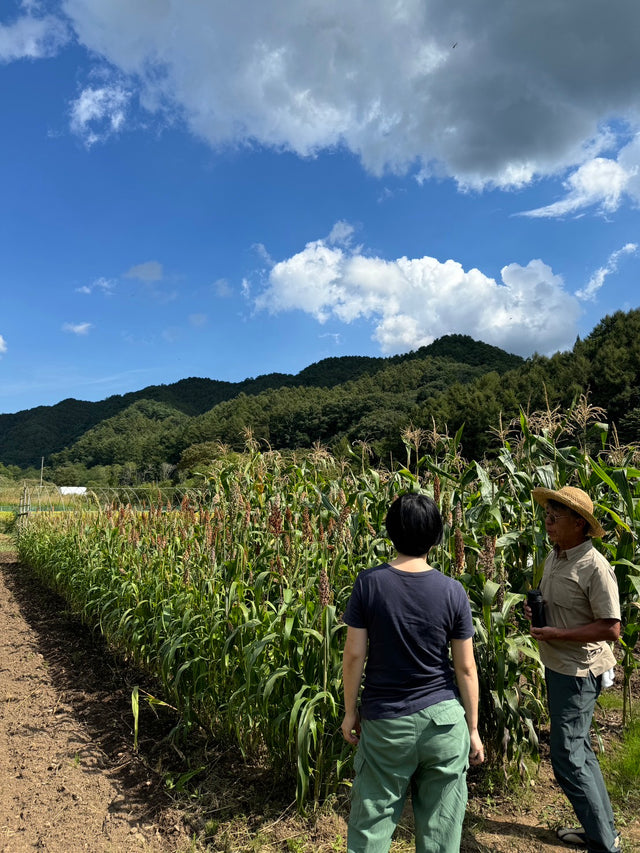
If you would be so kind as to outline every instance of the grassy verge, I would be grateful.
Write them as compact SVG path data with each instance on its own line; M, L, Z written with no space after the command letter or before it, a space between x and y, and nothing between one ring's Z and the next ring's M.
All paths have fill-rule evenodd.
M603 770L612 799L623 813L626 818L633 819L640 810L640 717L636 710L636 715L627 725L621 740L613 745L609 752L603 757Z
M13 539L8 535L0 532L0 553L16 552L16 547Z

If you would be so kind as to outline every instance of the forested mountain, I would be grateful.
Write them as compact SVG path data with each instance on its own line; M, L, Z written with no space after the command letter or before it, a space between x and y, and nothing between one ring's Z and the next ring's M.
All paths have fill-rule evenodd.
M145 400L166 404L184 415L195 416L207 412L220 403L242 395L257 395L264 391L286 387L332 387L378 371L389 364L420 360L431 355L449 358L487 370L503 371L521 362L520 358L462 335L450 335L409 354L387 358L349 357L325 359L306 368L297 375L274 373L246 379L237 383L201 378L190 378L168 385L149 386L139 391L110 397L98 403L67 399L53 406L35 408L16 413L0 415L0 463L24 467L40 465L40 460L71 446L82 436L102 422L115 417L137 402Z
M207 461L224 450L244 450L249 434L266 449L309 448L318 441L340 454L364 441L378 460L405 459L402 431L410 428L455 432L463 426L463 453L468 458L480 458L494 447L494 431L500 422L507 424L523 410L529 412L568 407L583 394L614 423L622 442L640 442L640 309L605 317L585 340L577 340L572 350L548 358L536 355L526 361L464 336L447 336L411 354L386 358L349 357L325 359L294 375L272 374L234 384L194 378L90 404L73 400L12 415L0 415L0 462L36 466L44 454L50 477L59 483L123 483L184 477L206 469Z

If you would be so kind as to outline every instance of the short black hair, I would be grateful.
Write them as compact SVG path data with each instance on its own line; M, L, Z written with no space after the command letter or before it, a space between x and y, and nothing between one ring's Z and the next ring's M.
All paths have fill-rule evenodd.
M431 498L425 495L414 493L408 493L399 496L389 507L385 521L387 533L398 553L410 556L422 556L427 554L433 546L441 541L443 533L443 521L437 506Z

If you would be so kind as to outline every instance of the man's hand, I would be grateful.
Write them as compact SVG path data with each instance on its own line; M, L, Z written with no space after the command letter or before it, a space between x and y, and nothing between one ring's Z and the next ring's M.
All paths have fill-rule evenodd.
M359 743L361 730L359 713L357 711L353 713L345 713L341 727L343 738L349 743L355 746Z
M532 626L530 630L531 636L538 641L545 641L549 640L562 639L562 635L563 629L559 629L551 626L539 627L534 627Z
M583 643L604 641L609 642L615 642L620 636L620 621L616 619L600 619L584 625L568 628L548 626L531 628L531 636L538 641L558 640Z

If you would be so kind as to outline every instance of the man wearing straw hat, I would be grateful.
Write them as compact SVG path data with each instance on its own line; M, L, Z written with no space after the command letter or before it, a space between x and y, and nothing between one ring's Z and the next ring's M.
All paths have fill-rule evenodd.
M615 659L610 644L619 638L621 613L615 574L606 559L592 544L591 537L602 537L605 532L593 515L593 503L587 494L579 488L565 486L558 491L542 488L533 489L533 499L546 508L545 523L547 535L554 546L545 562L541 588L545 609L546 627L531 627L531 634L539 643L540 656L545 669L551 725L550 740L551 761L556 779L573 806L582 828L558 830L558 838L565 843L586 848L591 853L614 853L620 849L620 836L616 830L611 805L598 762L590 743L590 730L595 704L601 688L603 675L615 665ZM527 606L526 615L530 618L532 613Z

